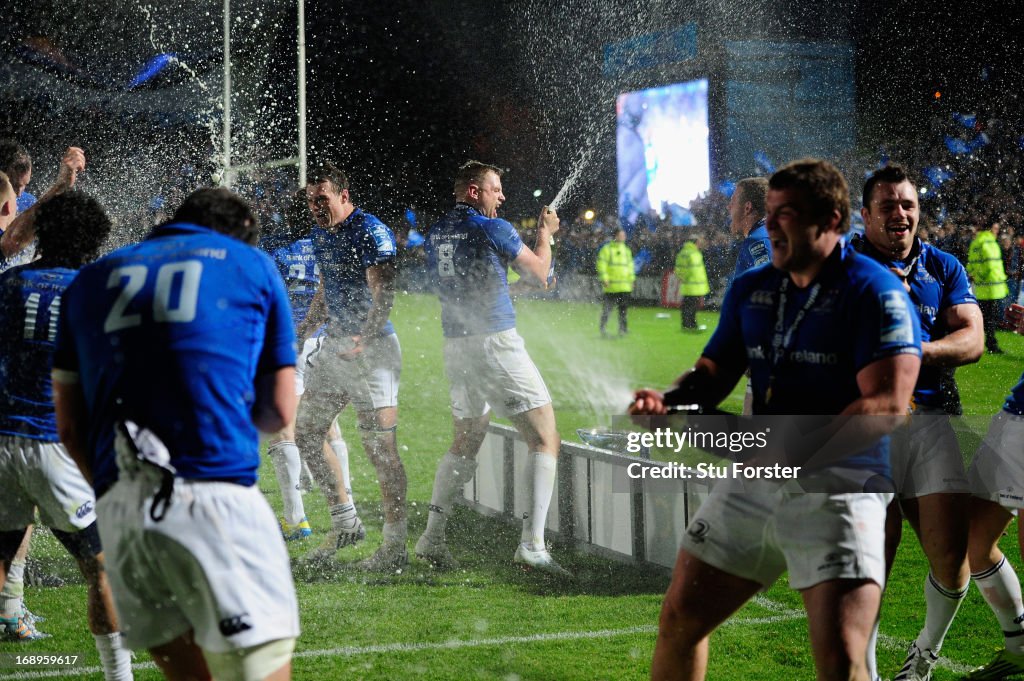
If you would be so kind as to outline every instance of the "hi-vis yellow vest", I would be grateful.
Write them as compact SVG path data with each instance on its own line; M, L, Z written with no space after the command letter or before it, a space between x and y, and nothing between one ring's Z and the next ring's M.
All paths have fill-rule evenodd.
M675 263L675 275L680 283L679 292L680 296L701 296L709 294L710 288L702 254L694 242L688 240L678 254Z

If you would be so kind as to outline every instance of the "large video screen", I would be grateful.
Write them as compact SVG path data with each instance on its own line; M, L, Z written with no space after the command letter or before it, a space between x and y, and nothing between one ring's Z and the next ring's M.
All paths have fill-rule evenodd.
M672 208L688 209L690 201L710 188L708 101L708 80L703 79L621 94L617 97L617 157L619 214L632 223L639 214L649 214L652 210L662 217L669 213L679 213Z

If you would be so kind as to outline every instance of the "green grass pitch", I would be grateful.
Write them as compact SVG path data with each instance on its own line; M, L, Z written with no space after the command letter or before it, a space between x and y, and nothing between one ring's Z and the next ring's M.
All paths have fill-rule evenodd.
M578 578L569 582L521 571L510 561L519 535L516 526L459 509L448 526L452 550L463 567L454 573L438 574L416 560L401 575L369 576L341 568L328 574L295 569L303 629L293 666L295 679L444 679L547 680L640 679L648 677L660 602L669 577L666 571L610 562L555 545L555 554ZM622 339L602 340L597 331L598 305L545 301L519 301L519 328L552 393L562 439L575 440L575 428L601 424L624 411L633 387L663 387L695 360L708 336L680 333L678 311L638 308L630 310L630 334ZM399 295L393 316L403 347L404 363L400 404L399 446L409 476L410 548L424 526L436 463L449 443L451 424L442 361L438 303L429 296ZM813 678L812 663L799 595L780 582L746 607L713 636L708 678L726 680ZM40 531L32 555L69 579L68 587L26 590L29 607L48 619L39 626L54 638L26 644L0 643L0 653L79 653L90 674L32 668L32 677L75 679L98 678L98 657L85 625L85 592L70 563L49 532ZM879 655L882 675L892 676L923 619L922 585L928 566L908 527L884 604ZM1021 374L1024 339L1003 334L1000 340L1007 352L958 372L965 405L982 429ZM966 668L986 661L1001 642L997 624L973 587L943 648L944 664L935 673L936 680L954 679ZM351 413L342 419L350 446L355 496L370 535L362 545L341 551L340 560L350 562L370 555L380 541L380 502L375 476L358 443ZM330 523L322 496L315 492L306 496L307 512L316 534L311 541L288 545L295 559L313 548ZM260 486L276 509L281 507L271 464L263 465ZM138 655L136 679L160 679L145 653ZM0 680L15 677L10 658L0 655ZM1004 546L1013 563L1021 565L1015 539L1007 537ZM724 407L738 411L742 395L736 390ZM701 322L713 329L717 315L701 312Z

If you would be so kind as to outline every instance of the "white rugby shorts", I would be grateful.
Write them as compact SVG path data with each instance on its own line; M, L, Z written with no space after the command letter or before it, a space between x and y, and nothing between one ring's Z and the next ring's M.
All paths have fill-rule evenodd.
M907 424L893 432L890 442L890 461L897 498L915 498L937 493L968 493L970 489L959 444L949 416L942 409L918 407Z
M497 333L456 338L446 338L444 350L445 366L450 385L450 396L453 416L457 418L478 418L492 409L500 417L513 416L550 403L551 397L541 375L526 350L524 342L514 328Z
M161 520L151 517L154 494L159 485L146 475L120 479L98 501L98 527L105 551L108 576L126 645L132 649L148 649L167 643L192 629L198 646L209 652L226 653L281 639L296 638L299 633L298 608L287 551L272 510L255 485L250 487L224 482L204 482L176 478L170 502Z
M41 519L45 525L64 532L75 532L86 528L96 520L94 492L61 444L14 436L0 436L0 478L3 482L3 500L0 504L0 530L8 531L22 529L35 522L34 509L38 506Z
M402 358L398 335L393 333L388 335L364 340L364 351L349 361L338 356L351 349L351 339L347 337L326 337L318 350L310 354L307 364L306 390L317 393L343 395L359 412L397 406Z
M700 507L684 534L682 547L699 559L730 574L770 586L788 569L790 586L798 590L836 579L870 579L881 586L885 584L884 521L892 494L860 492L849 493L793 492L777 481L728 479L719 483Z
M1024 508L1024 417L1003 410L993 417L988 430L971 463L968 474L971 492L974 496L994 502L1011 509Z
M304 341L303 346L296 363L295 370L295 392L297 396L303 396L305 389L304 379L307 367L307 359L314 353L319 350L326 336L321 336L309 338Z

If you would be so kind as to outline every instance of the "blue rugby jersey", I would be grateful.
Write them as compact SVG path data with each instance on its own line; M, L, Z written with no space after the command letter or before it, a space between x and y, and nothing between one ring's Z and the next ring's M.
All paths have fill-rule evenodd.
M743 273L752 268L770 263L772 253L771 244L764 220L762 218L741 242L734 271L730 279L730 284Z
M366 277L366 271L369 267L392 261L397 257L397 244L392 230L375 216L356 208L350 216L340 224L334 233L316 226L311 236L319 270L329 317L328 333L333 336L354 336L361 332L373 303L372 295ZM394 328L389 319L381 328L380 336L394 334Z
M0 275L0 433L51 442L58 442L51 378L52 360L63 294L78 270L63 268L41 268L37 264L16 267Z
M894 267L908 273L907 281L910 286L910 298L917 312L921 328L922 341L938 341L951 331L943 325L940 315L945 310L955 305L966 304L977 305L977 300L970 285L965 268L955 257L927 243L916 240L915 248L906 260L894 259L880 252L865 238L859 238L854 245L862 252L887 268ZM944 371L942 367L922 365L914 394L915 404L928 407L941 408L945 402L941 387Z
M293 316L293 324L297 327L307 315L313 298L319 284L319 270L316 260L312 239L307 238L290 241L286 238L267 237L260 240L259 247L268 253L274 260L285 283Z
M18 214L27 210L37 202L37 197L31 193L24 190L17 198L16 202Z
M515 327L515 312L508 292L507 269L525 246L514 227L504 219L488 219L468 204L460 203L433 226L428 235L426 245L428 271L435 284L442 307L442 328L445 337L460 337L501 332Z
M266 254L235 239L196 224L174 223L157 227L143 242L123 247L81 270L64 295L54 358L54 369L78 374L89 414L88 448L96 492L101 495L117 478L113 445L115 424L127 418L152 431L166 444L179 477L228 481L246 485L255 484L259 462L258 434L252 418L256 377L296 363L295 340L286 290L273 262Z
M855 379L858 372L872 362L901 353L920 354L920 328L910 301L898 278L870 259L857 254L849 244L839 244L812 285L801 289L792 284L787 273L772 267L756 268L739 277L726 294L718 326L702 354L722 366L750 367L755 414L796 415L836 415L861 396ZM873 448L845 460L844 465L888 475L888 437ZM807 309L801 324L794 330L789 347L777 342L776 329L780 295L785 283L786 303L783 318L783 334L791 328L800 311ZM816 300L808 307L809 297L816 284L821 285ZM774 348L782 349L782 358L773 365Z

